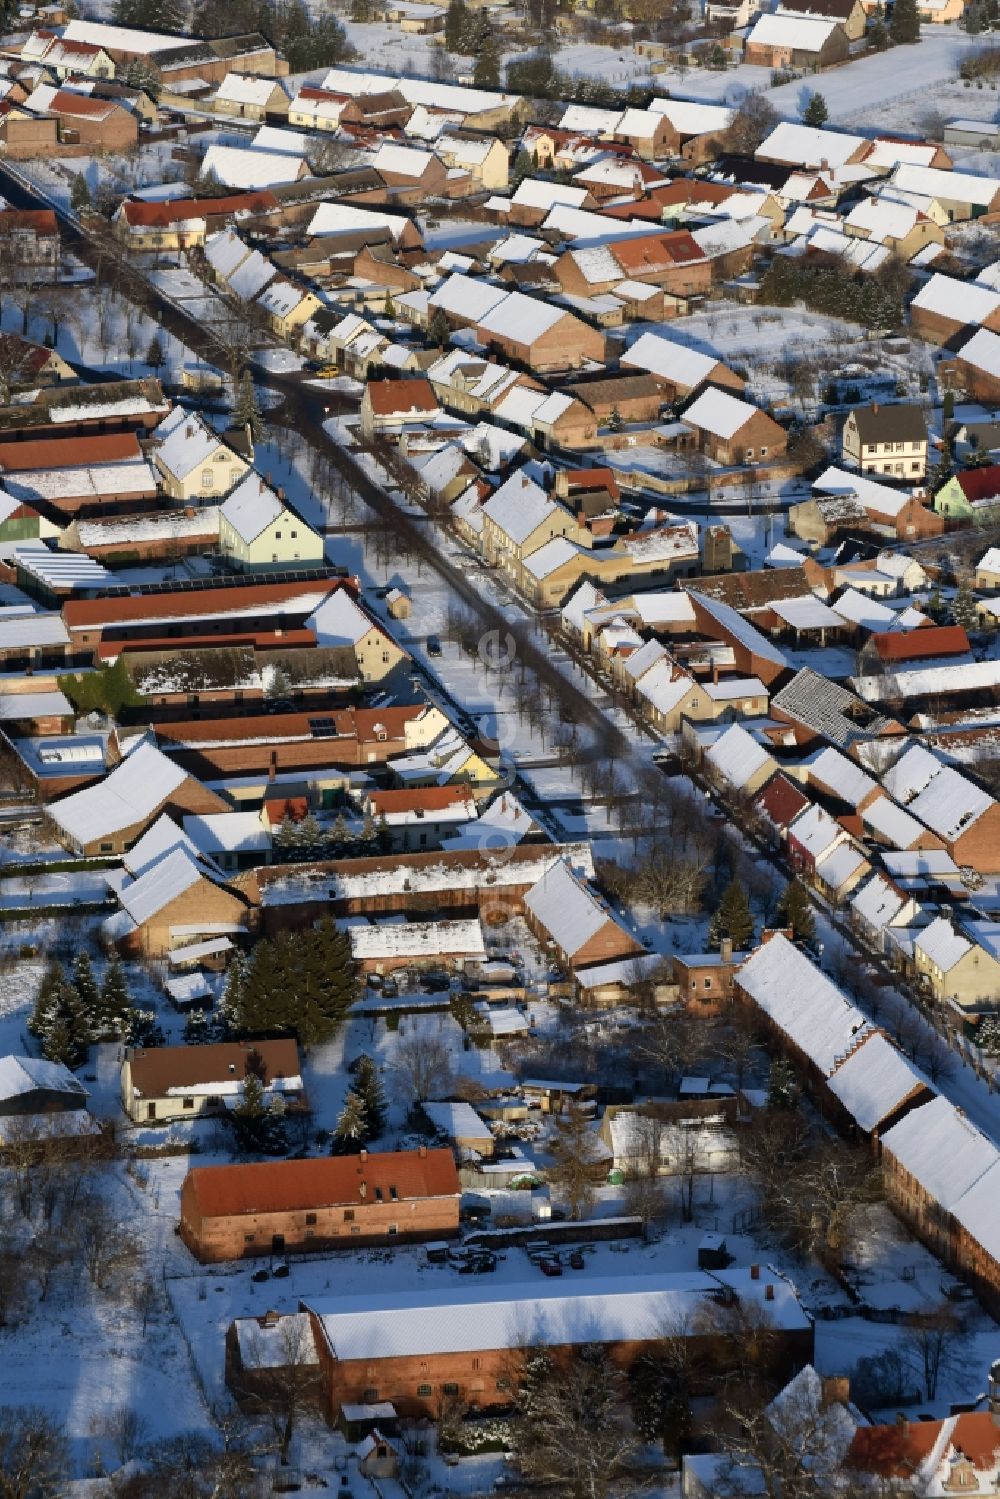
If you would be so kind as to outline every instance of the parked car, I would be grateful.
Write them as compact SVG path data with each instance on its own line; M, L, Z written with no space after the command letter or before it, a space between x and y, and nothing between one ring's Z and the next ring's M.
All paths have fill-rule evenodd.
M585 1268L585 1263L582 1251L576 1250L569 1255L569 1266L575 1270L581 1270Z
M442 647L438 636L432 635L428 637L426 645L428 655L436 658L442 656Z
M540 1267L544 1275L548 1277L558 1277L562 1275L562 1265L558 1260L550 1258L545 1258L540 1261Z

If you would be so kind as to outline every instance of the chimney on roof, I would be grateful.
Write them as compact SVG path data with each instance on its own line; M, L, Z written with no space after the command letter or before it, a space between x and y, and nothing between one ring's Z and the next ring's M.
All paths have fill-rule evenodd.
M359 1157L362 1164L366 1163L368 1158L368 1152L366 1148L362 1147L359 1152Z
M896 1426L903 1437L908 1436L909 1430L909 1421L907 1417L903 1412L899 1412L896 1417Z
M820 1380L821 1388L821 1408L825 1410L835 1404L847 1404L850 1399L850 1380L848 1375L822 1375Z
M427 1148L426 1143L421 1142L419 1146L419 1158L425 1158L427 1154Z
M879 406L878 402L873 402L871 407L873 415L877 415L879 410Z
M720 958L722 963L728 963L732 961L733 946L731 937L723 937L720 944Z

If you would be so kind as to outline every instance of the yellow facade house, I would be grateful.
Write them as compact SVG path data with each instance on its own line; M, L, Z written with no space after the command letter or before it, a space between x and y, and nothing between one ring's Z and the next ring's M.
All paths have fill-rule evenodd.
M301 327L324 305L317 296L282 278L272 281L258 296L257 305L264 311L275 334L286 341L290 341Z
M241 568L271 568L323 562L324 539L309 527L298 515L285 507L279 496L252 470L241 480L220 509L220 551Z
M164 491L171 499L193 502L218 498L229 493L250 468L248 461L234 451L197 415L178 405L156 429L154 435L159 445L152 449L151 457Z
M991 953L956 929L948 918L941 916L920 932L914 940L913 961L917 972L937 1001L953 1003L965 1011L974 1012L993 1008L1000 995L1000 964Z
M365 682L381 681L409 657L345 588L340 588L328 596L307 622L316 635L317 646L327 650L342 650L346 655L344 675L356 674Z

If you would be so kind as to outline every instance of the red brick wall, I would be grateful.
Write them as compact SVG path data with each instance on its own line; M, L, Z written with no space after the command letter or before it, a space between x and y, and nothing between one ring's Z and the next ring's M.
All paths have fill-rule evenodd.
M456 1235L459 1229L459 1196L399 1202L360 1201L350 1207L317 1205L315 1209L205 1219L199 1214L189 1180L185 1180L181 1194L180 1235L188 1247L202 1263L232 1260L270 1254L275 1236L283 1236L286 1250L352 1249L366 1245L429 1240ZM394 1224L398 1232L389 1232Z

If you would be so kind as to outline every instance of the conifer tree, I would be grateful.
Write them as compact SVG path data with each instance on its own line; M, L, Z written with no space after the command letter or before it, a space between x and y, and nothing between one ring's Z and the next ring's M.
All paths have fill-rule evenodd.
M41 1038L43 1055L49 1060L62 1062L69 1067L77 1067L85 1061L90 1040L90 1029L78 992L72 983L65 981L56 992L47 1024Z
M729 937L735 950L742 950L752 941L755 923L746 894L741 884L735 879L729 883L711 920L709 931L709 943L714 948L718 948L723 938Z
M370 1056L364 1054L359 1058L356 1073L355 1089L364 1104L366 1119L370 1136L378 1135L384 1127L386 1112L386 1102L381 1080L377 1067Z
M265 434L265 424L258 400L252 376L249 371L244 371L237 384L234 397L232 413L233 425L240 428L249 427L252 439L256 441L262 440Z
M99 1018L105 1032L121 1036L128 1036L133 1027L134 1015L134 1004L122 966L116 954L110 961L105 973L100 995Z
M823 127L828 119L828 108L824 97L821 93L813 92L810 97L803 115L803 120L806 125L813 127Z
M502 52L499 40L492 28L487 25L478 42L473 76L476 86L492 89L499 86L501 79Z
M146 362L155 373L165 364L165 355L160 336L155 333L151 338L147 349Z
M336 844L342 844L347 842L349 838L349 829L345 818L343 812L339 812L334 822L331 832L331 839Z
M454 53L462 53L465 49L470 28L469 12L464 0L449 0L445 18L444 41L448 51Z
M920 41L920 23L917 5L917 0L895 0L889 29L890 38L894 44L912 44Z
M799 880L793 880L785 887L778 905L778 914L784 924L791 927L795 938L807 942L812 941L815 935L815 918L811 902L805 888Z
M71 188L70 203L74 212L79 215L87 211L92 205L92 197L88 182L84 173L80 172L74 175Z
M237 950L231 959L214 1019L214 1028L220 1040L225 1040L236 1034L240 1027L242 1003L246 969L243 954Z
M27 1023L29 1033L41 1040L45 1038L55 1018L60 993L67 982L66 975L61 963L55 959L51 959L47 965L42 977L31 1015Z
M789 1063L784 1058L776 1058L771 1064L769 1072L767 1101L770 1109L790 1110L795 1108L798 1100L799 1091L795 1074Z
M953 601L951 611L953 622L968 632L974 631L978 623L978 617L975 598L966 584L962 583L959 587Z
M352 1089L346 1095L344 1105L338 1118L334 1140L336 1147L343 1151L360 1146L369 1137L369 1123L364 1102L359 1093Z
M80 949L74 961L72 982L79 998L81 1010L91 1035L102 1035L103 1017L101 1013L100 993L93 972L89 956L85 949Z

